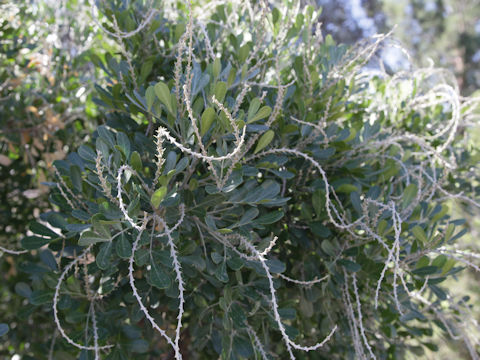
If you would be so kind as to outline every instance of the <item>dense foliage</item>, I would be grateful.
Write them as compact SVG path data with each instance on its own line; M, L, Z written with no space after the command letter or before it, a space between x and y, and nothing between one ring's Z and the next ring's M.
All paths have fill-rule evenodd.
M381 47L390 46L388 35L377 36L350 48L337 45L329 35L324 40L318 21L319 9L291 3L231 3L203 8L167 3L153 8L139 0L130 5L114 0L97 3L92 12L98 28L114 42L112 51L88 57L105 78L95 89L95 101L104 123L64 158L54 162L58 178L45 184L50 186L49 207L32 223L20 246L29 252L19 267L24 280L15 284L17 295L26 299L16 326L21 327L34 316L56 327L50 344L35 344L24 352L37 358L180 359L260 359L278 358L327 359L399 359L437 347L431 340L435 331L463 342L472 358L477 359L479 328L469 313L469 300L441 285L468 265L480 270L474 263L478 256L454 246L466 231L462 220L453 218L448 206L453 200L478 207L478 154L467 129L474 125L476 102L459 96L455 82L441 69L417 69L388 76L376 57Z

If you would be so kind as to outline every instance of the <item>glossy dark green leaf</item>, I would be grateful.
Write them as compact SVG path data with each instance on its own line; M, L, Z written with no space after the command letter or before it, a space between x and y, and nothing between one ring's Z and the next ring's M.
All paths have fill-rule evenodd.
M261 216L254 221L255 223L263 225L268 225L273 224L277 222L281 219L282 219L284 215L283 211L271 211Z
M236 303L235 303L230 306L230 309L229 314L232 320L235 327L240 328L245 326L246 315L241 306Z
M228 274L227 273L226 264L227 263L223 262L222 263L218 265L215 271L215 277L219 280L224 283L227 283L229 280Z
M154 261L152 261L151 264L151 268L149 272L149 280L152 285L160 289L165 289L169 287L171 283L170 277L169 277L168 273L164 270L160 264L158 264Z
M435 273L440 269L435 266L423 266L425 267L418 268L411 271L413 275L424 276L431 275Z
M128 241L127 237L122 234L115 241L115 246L116 252L118 256L124 259L128 259L131 256L132 252L132 246L130 242Z
M128 159L130 155L130 151L131 147L130 141L127 135L122 132L118 132L117 135L117 143L120 147L126 158Z
M112 254L113 246L113 241L109 241L101 245L100 249L96 257L96 263L99 268L103 270L107 270L109 268L110 264L110 259Z
M39 237L37 236L26 236L21 240L21 244L24 249L31 250L37 249L47 244L51 241L51 239Z
M53 238L57 238L61 236L46 226L35 221L30 223L29 229L35 234L43 236Z

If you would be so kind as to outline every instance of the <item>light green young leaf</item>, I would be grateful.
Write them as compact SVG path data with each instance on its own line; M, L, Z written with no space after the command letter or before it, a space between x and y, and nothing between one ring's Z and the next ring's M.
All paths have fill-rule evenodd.
M154 87L155 93L159 99L166 107L168 111L172 114L174 113L171 98L170 90L166 84L162 82L158 82Z
M212 124L215 118L215 110L211 107L207 107L204 111L201 118L201 135L203 136L208 131Z
M251 123L265 118L269 116L271 114L272 110L269 106L264 106L256 113L255 117L254 115L251 119L248 119L247 123Z
M218 57L214 60L213 67L213 75L215 79L219 76L221 69L221 61L219 57Z
M270 144L274 137L274 132L273 130L269 130L263 134L260 138L255 149L254 153L256 154Z
M341 184L336 190L337 193L345 193L349 194L354 191L356 191L358 192L359 190L355 185L351 184Z
M250 102L247 118L248 123L257 113L260 107L261 103L259 98L257 97Z
M410 184L405 188L402 199L402 206L404 209L410 205L413 200L417 195L418 191L418 187L414 184Z
M153 206L155 209L159 207L160 204L164 198L167 192L167 188L166 186L162 186L154 192L151 197L151 202Z
M142 161L140 155L137 151L134 151L131 155L130 160L130 164L135 171L140 172L143 170L143 166Z
M227 89L227 84L224 82L218 82L215 86L215 92L214 90L215 98L221 103L224 101Z
M246 44L241 47L240 48L238 52L239 60L239 61L241 64L245 62L251 50L250 45L248 44Z
M147 109L150 111L154 103L155 99L155 90L153 86L149 86L146 91L145 96L146 97Z
M423 243L425 243L429 240L428 239L424 231L419 225L416 226L412 228L412 232L416 239L417 239Z

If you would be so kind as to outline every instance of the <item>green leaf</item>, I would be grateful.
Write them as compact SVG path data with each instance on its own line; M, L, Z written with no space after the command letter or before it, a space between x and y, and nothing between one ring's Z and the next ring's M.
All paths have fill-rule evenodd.
M82 191L82 180L81 171L79 167L74 165L70 167L70 174L72 183L76 191L80 192Z
M243 64L246 60L249 54L251 49L249 44L248 43L244 45L238 50L239 62L241 64Z
M247 116L247 122L250 122L254 117L257 113L260 107L261 103L259 98L257 97L250 102L250 103Z
M37 236L26 236L21 240L21 244L24 249L31 250L37 249L47 244L51 241L51 239L39 237Z
M212 252L214 253L211 253L211 257L213 262L217 265L224 260L224 256L216 252Z
M246 317L245 313L241 307L236 303L235 303L230 306L230 309L229 314L232 320L235 327L238 328L243 327L246 319Z
M110 149L114 147L115 143L114 138L111 131L104 125L102 125L97 128L98 135L99 133L99 138L100 138L106 143L108 148Z
M215 97L221 104L224 101L227 89L227 84L224 82L218 82L215 86L214 95L215 93Z
M286 264L279 260L274 258L269 258L271 259L266 260L266 264L268 267L271 273L281 273L285 272L286 268Z
M169 87L163 82L160 82L155 85L154 89L155 93L159 99L166 107L169 113L174 114L171 95Z
M3 336L8 333L9 329L9 326L8 325L4 323L0 323L0 336Z
M406 187L402 196L402 206L404 209L408 207L417 195L418 191L417 185L416 185L412 183Z
M150 257L150 254L148 250L146 249L138 249L135 253L134 257L135 263L139 266L145 266L148 261Z
M135 171L140 172L143 170L143 166L142 161L140 155L137 151L135 151L131 154L130 159L130 164Z
M160 289L165 289L169 287L171 282L170 278L167 273L163 270L161 266L159 265L154 261L152 261L151 264L151 268L149 274L149 278L151 285L152 285Z
M201 117L201 135L203 136L210 128L214 120L216 115L215 110L211 107L207 107L204 111Z
M245 212L242 217L238 223L234 225L234 227L238 227L246 225L250 223L251 223L251 221L257 217L259 213L259 211L256 207L252 207Z
M412 270L412 274L420 276L424 276L431 275L435 273L439 270L436 266L425 266L420 268Z
M442 204L441 209L437 214L436 213L432 219L432 222L435 222L439 220L445 216L449 211L449 207L447 205L443 205Z
M377 228L378 235L380 236L384 235L384 233L387 228L388 224L386 220L383 219L379 221Z
M332 244L329 240L323 240L321 243L321 247L324 252L332 257L336 255L335 247Z
M349 271L353 272L357 272L361 270L361 266L358 264L350 260L346 259L342 259L338 260L338 263L344 267Z
M167 187L166 186L162 186L154 192L151 197L151 202L154 208L157 209L162 201L166 195L167 191Z
M29 285L23 282L17 282L19 283L15 284L15 291L17 294L26 298L29 298L32 292L32 290Z
M39 223L35 221L34 221L30 223L29 229L35 234L52 238L58 238L61 236L60 235L44 225Z
M432 262L432 266L435 266L439 268L443 268L443 267L446 263L448 261L448 257L442 254L439 254Z
M451 258L449 258L445 263L442 268L442 275L446 274L447 273L452 269L456 262L456 260Z
M269 106L263 106L256 114L256 115L247 121L247 123L251 123L265 118L269 116L271 114L272 110Z
M445 241L448 242L452 236L455 230L455 225L452 223L450 223L447 227L445 231Z
M429 257L424 255L418 260L416 264L416 268L419 268L427 266L430 264L430 259Z
M130 147L131 149L130 141L128 137L125 133L121 132L118 132L117 135L117 143L120 147L122 151L127 159L130 155Z
M312 197L312 204L314 209L317 216L318 217L320 217L325 208L324 209L325 199L323 194L323 190L318 189L313 192Z
M275 134L273 130L269 130L263 134L260 138L255 149L254 153L256 154L270 144L270 143L273 139Z
M143 63L141 68L140 77L141 81L145 81L145 80L151 72L152 70L153 64L153 62L154 61L150 60Z
M145 96L146 96L147 110L150 111L154 103L156 97L155 90L153 86L149 86L146 91Z
M77 151L79 156L83 159L87 161L95 162L96 158L97 155L95 153L90 147L85 145L81 145L78 149Z
M33 305L40 305L48 303L52 301L53 301L53 295L51 291L49 290L34 290L30 296L30 303Z
M107 238L92 231L85 231L81 236L78 242L78 245L83 246L87 246L93 244L97 244L95 243L110 241L110 238Z
M350 184L341 184L336 190L336 192L340 193L344 193L349 194L354 191L357 191L358 193L359 189L354 185Z
M347 130L349 130L349 136L344 140L342 141L347 142L348 142L354 139L355 138L357 133L355 128L351 128Z
M424 231L421 227L417 225L418 226L413 227L412 230L411 230L416 239L417 239L424 244L428 241L428 239Z
M235 68L231 68L227 81L227 85L229 86L233 86L232 85L236 79L237 71Z
M218 266L217 267L215 271L215 277L219 280L224 283L226 283L230 280L229 279L226 268L226 264L225 262L221 262L223 263Z
M149 344L146 340L142 339L134 339L136 340L132 340L128 345L128 349L133 353L136 353L143 354L149 351Z
M310 222L310 230L316 235L322 238L327 238L331 236L331 232L329 228L324 225L323 225L321 221Z
M100 250L97 255L96 258L96 263L99 268L103 270L107 270L110 265L110 260L112 253L113 244L112 240L107 242L101 245Z
M118 240L116 242L116 247L115 245L117 255L121 258L125 259L130 258L130 257L132 253L132 246L130 242L128 241L127 237L122 234Z
M186 25L181 23L179 23L175 25L175 41L177 42L179 41L181 36L182 36L186 29Z
M219 57L218 57L214 60L213 67L213 74L214 78L217 78L219 76L221 69L221 61Z
M284 215L283 211L273 211L263 215L254 221L255 223L263 225L267 225L275 223L281 219Z
M300 310L302 313L302 314L308 318L309 318L314 315L313 303L309 301L303 296L301 296L300 301Z

